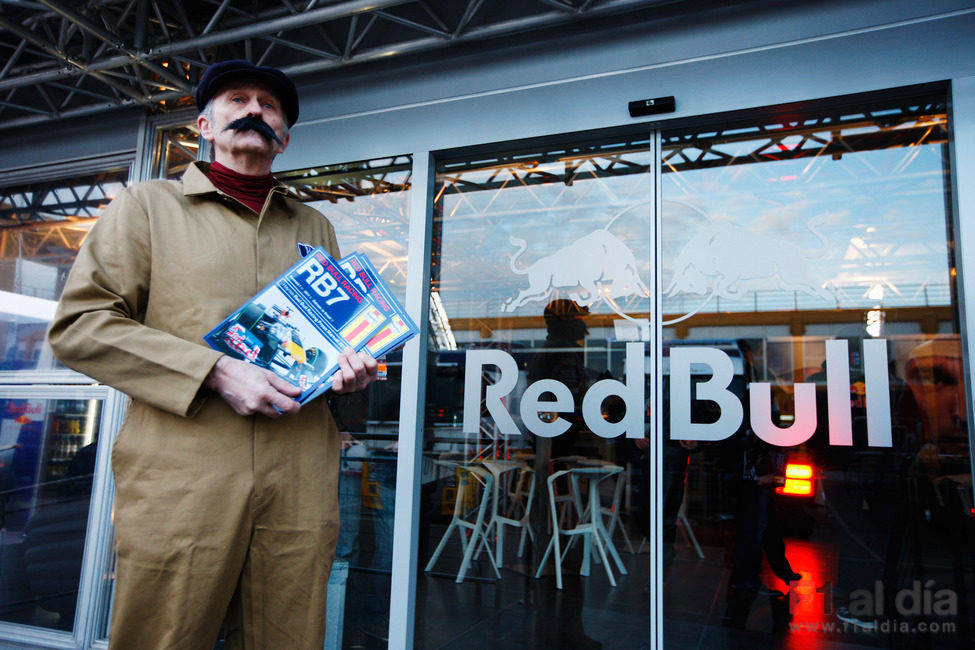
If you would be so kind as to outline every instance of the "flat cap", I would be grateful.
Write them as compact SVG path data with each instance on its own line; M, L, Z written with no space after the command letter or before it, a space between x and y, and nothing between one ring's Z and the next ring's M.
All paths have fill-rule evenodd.
M571 299L554 299L546 307L543 314L546 319L553 319L566 320L583 318L589 314L589 307L581 306Z
M283 72L275 68L264 66L257 66L242 58L215 63L209 66L202 76L196 90L196 100L197 108L202 111L206 105L228 82L242 80L259 82L268 86L275 94L281 103L287 120L288 128L292 127L297 120L299 112L298 94L294 82Z

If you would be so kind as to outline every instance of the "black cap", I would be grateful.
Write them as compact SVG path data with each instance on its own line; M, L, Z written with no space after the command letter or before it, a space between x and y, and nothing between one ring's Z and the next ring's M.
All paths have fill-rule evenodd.
M257 66L243 59L236 59L212 64L206 70L200 80L196 90L196 100L197 108L202 111L206 105L220 90L228 82L238 80L256 81L265 84L274 92L281 103L290 129L298 119L299 110L297 90L290 78L280 70L265 66Z
M546 307L543 314L546 319L558 319L562 320L577 319L583 318L589 314L589 310L586 306L581 306L573 300L567 299L554 299Z

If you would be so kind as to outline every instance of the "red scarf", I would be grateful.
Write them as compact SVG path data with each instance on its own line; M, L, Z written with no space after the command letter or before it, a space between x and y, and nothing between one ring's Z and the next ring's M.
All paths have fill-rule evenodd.
M212 162L206 175L216 188L241 202L250 208L256 213L260 214L270 190L278 184L271 173L259 176L244 175L226 167L218 162Z

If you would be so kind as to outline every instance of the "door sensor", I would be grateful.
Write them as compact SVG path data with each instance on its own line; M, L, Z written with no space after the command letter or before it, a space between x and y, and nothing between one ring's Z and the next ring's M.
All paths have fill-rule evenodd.
M629 102L628 106L631 117L636 117L675 111L675 98L671 96L637 100Z

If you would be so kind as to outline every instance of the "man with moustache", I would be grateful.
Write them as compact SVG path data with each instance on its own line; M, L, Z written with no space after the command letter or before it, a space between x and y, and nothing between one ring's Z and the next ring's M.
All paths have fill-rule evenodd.
M292 399L301 392L270 371L220 354L203 344L203 335L298 260L297 243L324 246L336 259L340 256L331 224L321 214L291 197L269 172L274 158L286 148L299 110L294 83L279 70L236 60L213 64L202 76L196 94L199 134L213 146L213 162L191 165L180 181L151 181L131 186L118 195L92 229L68 277L48 338L58 358L66 365L129 394L132 403L111 453L116 487L117 576L110 635L110 648L213 648L223 621L227 647L310 649L323 647L326 589L339 527L337 497L339 436L326 398L300 406ZM376 360L347 348L331 388L335 394L361 390L376 378Z

